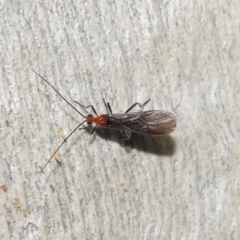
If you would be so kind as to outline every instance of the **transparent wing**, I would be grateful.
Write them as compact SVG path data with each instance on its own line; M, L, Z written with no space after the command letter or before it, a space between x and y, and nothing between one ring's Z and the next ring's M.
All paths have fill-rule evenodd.
M176 120L175 116L171 113L166 111L160 110L150 110L152 111L147 111L131 113L121 114L115 114L107 115L108 119L108 122L107 127L123 130L130 131L143 134L158 135L164 135L173 132L176 127Z

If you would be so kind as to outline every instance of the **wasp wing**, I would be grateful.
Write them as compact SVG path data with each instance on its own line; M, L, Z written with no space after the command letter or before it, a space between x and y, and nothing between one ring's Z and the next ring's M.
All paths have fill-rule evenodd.
M173 132L176 127L176 120L175 116L171 113L163 110L151 110L149 111L137 112L133 113L117 114L106 115L108 120L107 127L134 132L143 134L156 135L164 135Z

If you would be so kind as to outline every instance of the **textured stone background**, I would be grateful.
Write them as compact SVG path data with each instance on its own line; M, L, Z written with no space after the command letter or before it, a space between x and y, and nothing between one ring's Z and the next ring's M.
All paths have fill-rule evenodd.
M239 162L240 124L240 94L240 1L160 1L154 0L106 1L2 1L0 3L0 141L0 211L0 239L178 239L240 239L240 166ZM157 138L133 136L134 148L120 142L115 131L99 130L91 137L87 131L77 131L61 149L59 154L63 163L61 168L54 159L45 169L45 174L39 173L39 166L43 166L63 138L83 119L34 73L29 69L34 69L46 78L72 103L76 100L86 105L93 104L100 114L106 112L102 98L110 102L114 112L122 112L135 102L143 102L152 99L145 109L165 109L175 114L178 120L177 130L170 136Z

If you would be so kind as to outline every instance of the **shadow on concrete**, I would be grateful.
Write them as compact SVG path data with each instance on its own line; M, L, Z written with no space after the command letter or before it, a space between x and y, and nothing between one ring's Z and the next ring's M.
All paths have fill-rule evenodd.
M176 144L175 140L170 136L172 135L157 136L153 136L141 134L132 133L131 136L131 140L133 144L133 148L138 150L139 151L146 152L157 155L161 155L170 156L174 155L176 148ZM101 128L97 128L95 134L109 141L111 141L118 142L122 147L126 147L130 150L132 149L132 145L130 141L128 140L123 141L120 138L117 131L113 129Z

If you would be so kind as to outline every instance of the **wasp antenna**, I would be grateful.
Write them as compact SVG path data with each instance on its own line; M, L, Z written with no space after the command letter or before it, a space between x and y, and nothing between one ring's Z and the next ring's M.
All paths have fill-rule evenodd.
M31 70L43 80L51 87L52 87L53 90L67 103L77 112L83 117L86 118L86 116L85 116L76 109L66 98L62 96L62 95L51 83L38 73L32 69Z
M46 167L51 160L61 147L73 133L84 123L87 121L85 120L79 124L71 133L67 136L59 146L54 152L43 167L40 167L42 173L43 172L44 172L45 167Z

